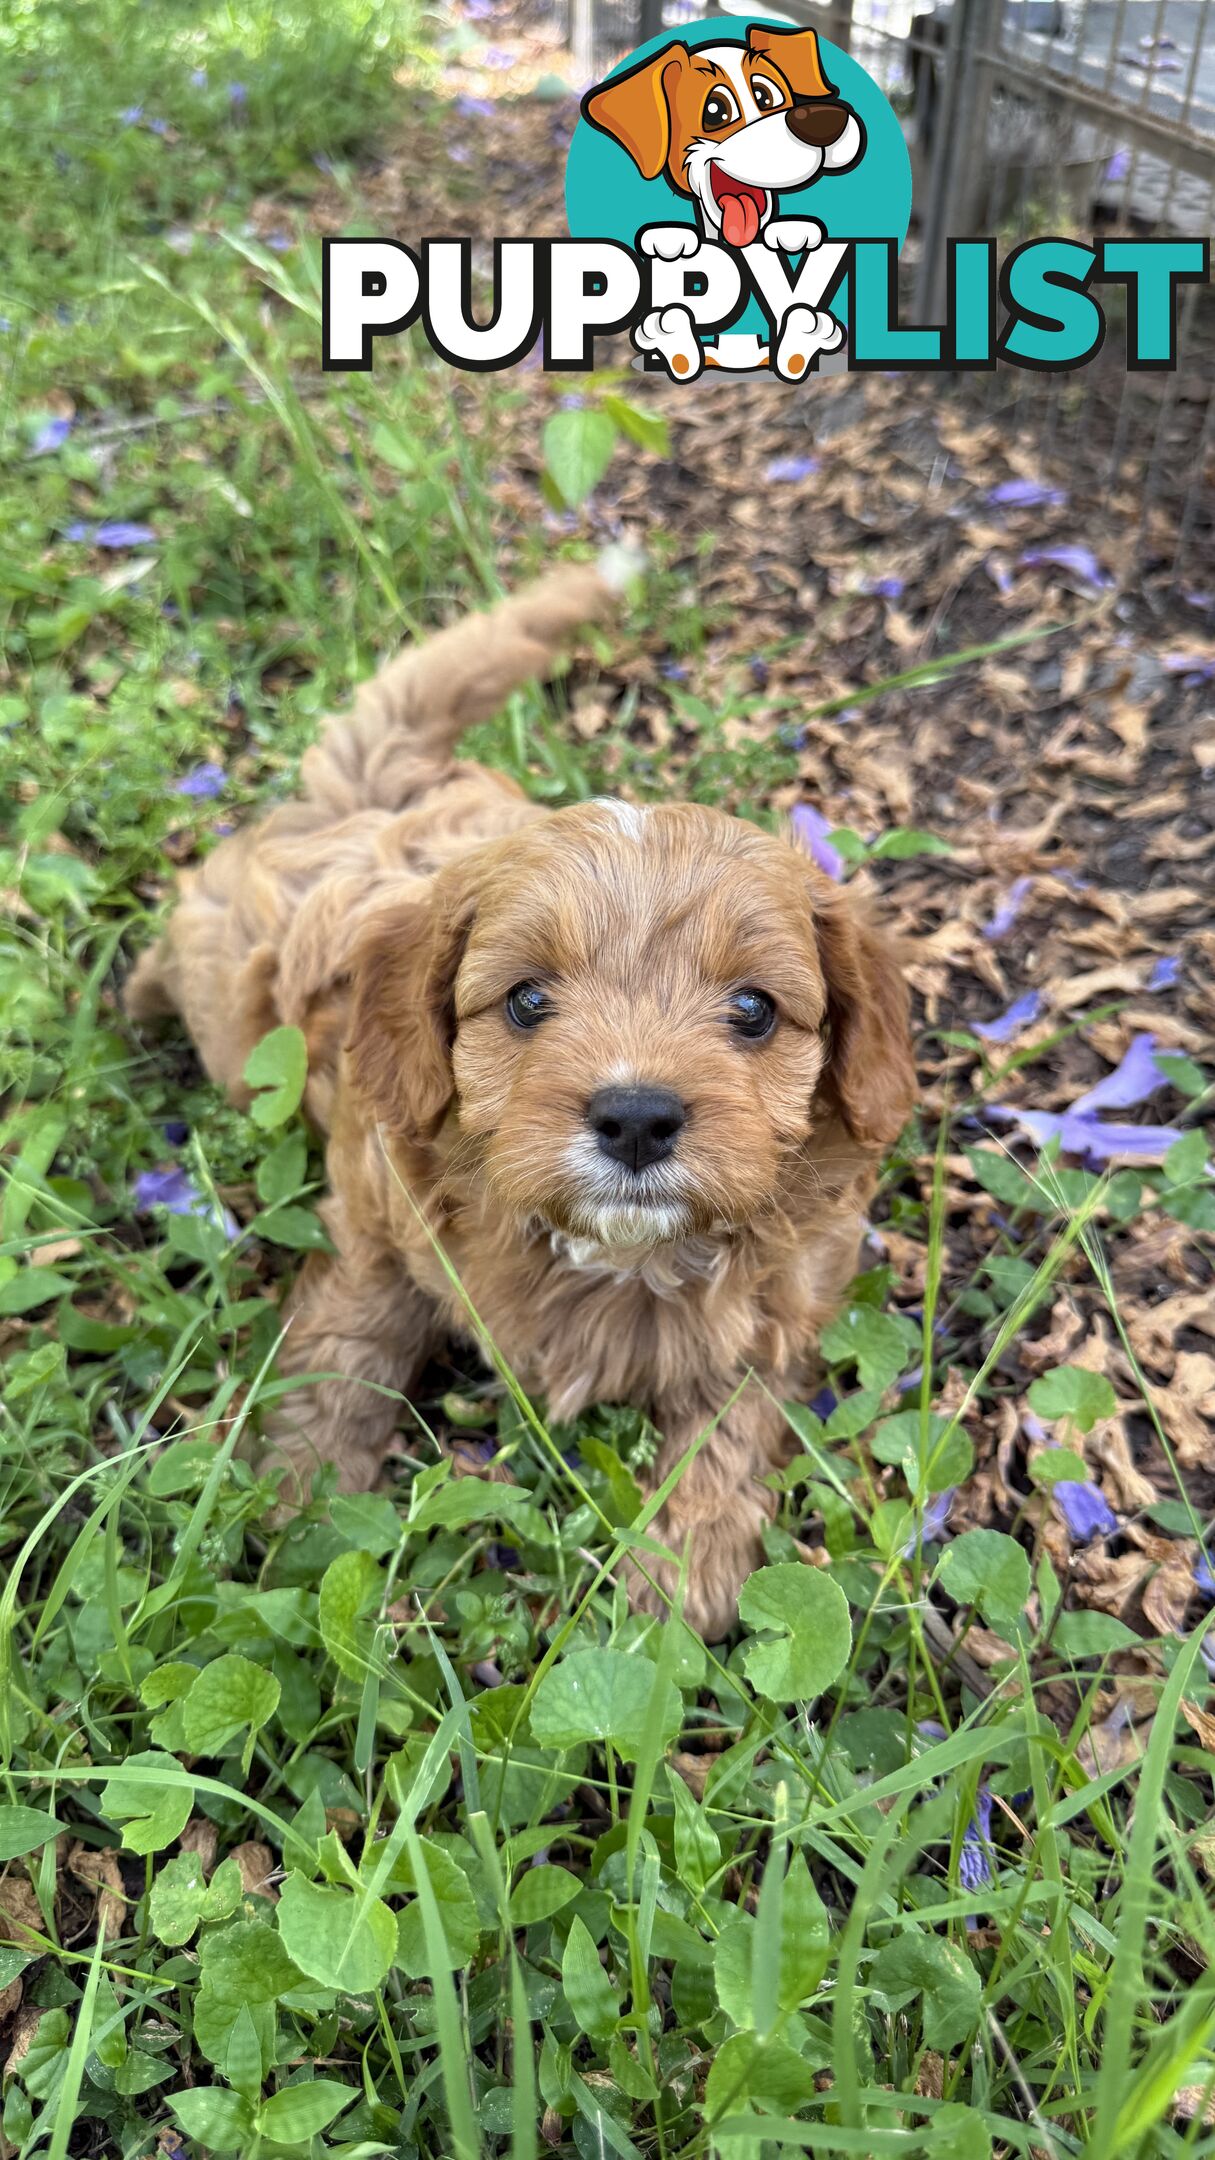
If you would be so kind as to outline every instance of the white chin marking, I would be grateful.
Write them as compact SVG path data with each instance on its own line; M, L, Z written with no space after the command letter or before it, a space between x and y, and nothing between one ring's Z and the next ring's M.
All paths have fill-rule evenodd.
M677 1204L615 1204L579 1208L580 1227L585 1225L585 1235L600 1247L625 1248L671 1242L689 1227L685 1208Z

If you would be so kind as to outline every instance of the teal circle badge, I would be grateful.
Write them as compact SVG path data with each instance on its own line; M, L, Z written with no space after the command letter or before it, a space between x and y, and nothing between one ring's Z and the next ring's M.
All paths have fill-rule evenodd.
M911 164L901 125L883 91L857 60L813 31L770 19L717 16L667 31L638 48L585 94L566 165L566 206L570 234L577 239L610 239L650 257L667 302L680 300L681 257L695 270L693 251L708 242L703 259L730 291L741 285L745 304L721 324L698 322L698 355L670 329L680 308L660 305L633 340L678 378L707 363L746 369L770 365L789 380L844 342L846 307L808 260L808 249L824 264L841 251L825 243L884 240L901 250L911 217ZM778 321L767 299L779 266L811 293L810 305L790 310L778 358Z

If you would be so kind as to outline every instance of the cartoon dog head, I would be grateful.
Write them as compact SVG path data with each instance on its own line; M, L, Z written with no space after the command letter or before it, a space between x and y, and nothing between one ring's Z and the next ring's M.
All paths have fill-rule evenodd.
M647 180L664 174L672 188L697 202L706 230L735 247L750 246L772 214L779 190L803 188L824 172L837 173L854 165L864 152L864 124L824 76L816 32L749 25L746 43L703 44L691 49L676 41L629 71L591 90L583 101L584 117L623 146Z

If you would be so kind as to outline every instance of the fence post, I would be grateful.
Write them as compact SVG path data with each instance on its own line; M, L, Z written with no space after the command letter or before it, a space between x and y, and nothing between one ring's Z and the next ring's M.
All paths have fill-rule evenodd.
M993 26L990 0L954 0L945 52L940 97L934 117L936 136L932 151L927 200L920 219L920 255L915 294L916 321L926 324L942 318L946 296L946 237L964 232L972 190L988 156L988 124L993 78L992 64L983 47L985 22L999 40L1001 26L999 10Z
M830 9L828 25L828 37L832 43L845 52L850 52L853 14L853 0L830 0Z

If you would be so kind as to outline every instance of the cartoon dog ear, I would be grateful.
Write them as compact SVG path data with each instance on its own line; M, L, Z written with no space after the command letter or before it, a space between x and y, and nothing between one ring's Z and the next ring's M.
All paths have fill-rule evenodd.
M671 145L670 97L691 62L687 47L676 43L632 69L591 90L583 100L582 111L587 120L621 144L647 180L657 179L666 164Z
M822 68L818 35L813 29L796 29L784 30L752 24L747 33L748 50L770 59L779 69L797 99L836 96L835 87L826 78Z
M886 1148L897 1139L914 1106L917 1091L911 1041L908 994L894 941L864 912L864 904L843 893L820 873L812 872L815 927L827 989L830 1053L825 1079L852 1137L863 1144Z
M361 936L352 961L352 1002L346 1048L354 1084L387 1133L416 1142L434 1137L455 1092L451 1051L455 1033L454 995L456 978L476 909L475 890L459 866L438 878L426 897L399 903L374 921Z

